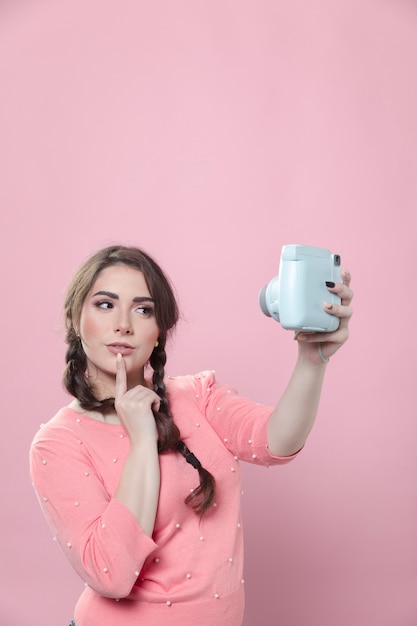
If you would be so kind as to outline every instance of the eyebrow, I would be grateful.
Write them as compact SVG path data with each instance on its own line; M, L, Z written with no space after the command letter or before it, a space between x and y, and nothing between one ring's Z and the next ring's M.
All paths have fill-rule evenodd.
M112 292L102 290L97 292L91 297L99 296L100 295L108 297L115 300L119 299L119 295ZM149 296L136 296L138 297L134 297L132 301L135 303L151 302L153 303L155 302L153 298Z

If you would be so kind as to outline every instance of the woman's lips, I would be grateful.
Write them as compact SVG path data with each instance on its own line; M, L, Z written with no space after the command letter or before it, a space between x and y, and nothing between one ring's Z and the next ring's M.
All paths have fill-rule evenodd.
M113 343L115 344L108 344L107 347L110 352L116 355L119 353L124 356L130 354L134 351L134 347L124 344L119 344Z

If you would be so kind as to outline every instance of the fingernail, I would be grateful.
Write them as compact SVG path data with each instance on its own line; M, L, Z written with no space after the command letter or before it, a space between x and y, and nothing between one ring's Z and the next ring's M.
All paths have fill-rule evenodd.
M326 302L325 304L325 308L329 310L332 310L333 308L333 304L331 304Z
M330 288L334 288L335 286L335 282L331 281L326 281L326 286Z
M118 362L121 362L122 361L122 357L121 353L117 353L116 358Z

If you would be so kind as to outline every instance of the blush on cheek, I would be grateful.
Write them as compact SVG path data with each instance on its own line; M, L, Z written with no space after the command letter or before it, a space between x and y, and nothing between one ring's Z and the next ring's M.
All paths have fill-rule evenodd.
M100 330L100 326L95 319L90 316L86 315L81 320L80 328L81 332L81 337L84 341L88 342L89 339L93 338L98 335Z

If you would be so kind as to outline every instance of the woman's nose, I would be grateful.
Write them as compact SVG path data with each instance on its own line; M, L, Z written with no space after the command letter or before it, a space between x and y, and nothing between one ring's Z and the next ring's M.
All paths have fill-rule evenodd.
M122 334L132 334L133 332L133 328L131 323L130 318L127 314L122 314L116 319L115 328L115 332L118 332Z

